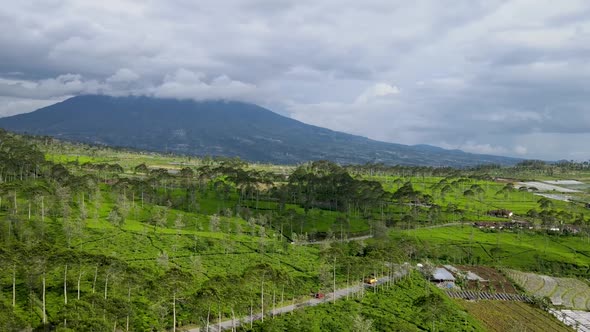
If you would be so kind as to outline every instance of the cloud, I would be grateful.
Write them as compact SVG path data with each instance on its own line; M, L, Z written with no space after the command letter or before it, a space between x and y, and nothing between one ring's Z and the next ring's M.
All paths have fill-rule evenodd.
M151 89L151 94L157 97L196 99L229 99L250 100L256 91L256 86L246 83L234 80L225 75L215 77L207 83L205 74L194 72L184 69L180 69L173 74L166 76L162 84Z
M420 143L420 136L419 132L433 128L437 125L429 120L421 110L415 109L400 98L400 89L393 85L385 83L377 83L361 90L352 102L342 102L334 101L314 103L293 103L287 106L290 116L300 121L368 137L374 139L395 142L401 141L412 144Z
M400 92L399 88L386 83L377 83L363 92L362 94L358 96L355 102L358 103L366 103L376 99L388 97L399 94Z
M274 0L198 2L179 0L153 2L105 0L99 4L93 2L41 0L32 4L25 1L5 3L0 9L0 29L11 33L0 34L0 114L12 114L73 95L87 93L150 95L166 97L202 99L210 98L237 99L259 103L303 121L378 139L409 144L422 143L518 156L553 159L590 159L590 151L571 140L585 138L590 132L590 86L590 3L583 0L561 0L558 6L548 0L457 0L450 6L442 1L352 0Z
M84 80L80 74L64 74L53 78L49 78L36 81L24 80L0 80L0 96L35 99L46 99L54 97L66 96L80 94L100 93L106 88L103 84L95 80Z
M50 105L61 101L63 98L47 99L36 99L20 98L0 96L0 116L9 116L28 112Z
M481 154L502 155L508 154L509 150L505 148L500 146L496 146L489 144L479 144L473 141L469 141L464 143L457 146L453 145L444 144L442 145L448 148L460 149L467 152L477 153Z
M130 82L137 81L140 77L140 75L139 75L133 71L127 68L121 68L114 74L106 79L106 83L111 83Z
M528 149L526 147L521 145L518 145L514 147L514 152L519 155L526 156Z

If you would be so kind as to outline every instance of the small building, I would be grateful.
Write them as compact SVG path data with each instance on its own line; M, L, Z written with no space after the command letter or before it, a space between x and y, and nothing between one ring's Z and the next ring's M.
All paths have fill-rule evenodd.
M510 228L515 229L532 229L534 228L532 223L525 221L513 220L510 224Z
M473 223L473 226L480 229L496 229L501 230L506 229L510 230L519 229L532 229L534 228L532 223L524 221L518 221L514 220L510 222L477 222Z
M451 272L444 268L437 268L432 272L431 279L432 281L439 282L447 282L451 281L453 282L455 281L455 277L453 276Z
M497 226L498 225L494 222L478 222L474 223L474 226L480 229L495 229Z

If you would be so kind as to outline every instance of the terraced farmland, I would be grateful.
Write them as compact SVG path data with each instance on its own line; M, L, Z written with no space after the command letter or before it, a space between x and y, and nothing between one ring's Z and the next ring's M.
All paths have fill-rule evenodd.
M555 316L559 320L565 324L574 328L579 332L590 332L590 312L584 311L560 310L556 310L550 309L549 312Z
M585 282L571 278L561 278L553 277L531 273L527 273L514 270L506 270L506 274L513 280L531 294L537 296L550 298L553 304L558 305L562 305L567 308L583 310L590 310L590 287Z
M468 281L463 287L463 290L479 291L495 293L504 293L515 294L519 293L514 287L512 283L502 274L497 270L493 268L479 265L480 266L464 266L458 265L457 268L463 271L470 271L486 280L485 282Z
M573 331L548 313L523 302L515 302L488 300L473 301L457 300L467 311L471 315L475 317L482 322L489 331Z

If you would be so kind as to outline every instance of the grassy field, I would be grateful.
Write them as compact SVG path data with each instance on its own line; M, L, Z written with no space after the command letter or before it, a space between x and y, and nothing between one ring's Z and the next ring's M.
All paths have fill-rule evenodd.
M96 163L117 163L123 167L126 172L131 172L134 167L143 163L155 168L164 168L174 170L178 170L184 166L195 167L213 164L213 159L209 157L200 157L175 155L155 152L141 151L136 151L125 149L117 149L104 146L91 146L83 144L59 141L54 141L53 143L43 144L39 144L39 148L44 151L47 160L60 163L73 163L82 164L87 162ZM287 173L291 172L295 166L283 165L277 165L262 163L249 163L248 166L262 170L271 170L276 172Z
M526 215L529 210L534 209L541 210L538 201L540 197L529 191L509 190L502 191L508 182L504 181L500 182L467 178L419 177L411 177L374 176L366 178L382 182L385 189L394 192L404 183L409 181L413 184L415 189L432 196L434 203L443 207L453 204L465 212L462 217L467 220L500 220L485 214L488 210L507 209L520 216ZM565 211L569 213L583 213L588 211L583 205L556 200L552 200L554 210L559 211ZM588 193L569 194L580 200L588 200ZM483 190L473 195L465 195L466 191L475 187ZM450 190L443 195L440 190L448 183ZM459 219L455 215L455 220Z
M588 237L546 235L529 232L491 232L478 229L468 225L463 226L448 227L391 232L391 236L398 240L406 240L418 244L420 253L424 257L435 257L443 261L458 263L482 264L509 267L523 270L546 271L558 275L562 274L587 275L590 264L590 243Z
M361 175L363 179L381 182L385 190L393 193L405 183L410 181L415 190L430 197L430 203L416 206L406 203L401 203L394 200L384 209L367 214L338 212L311 208L308 213L303 213L303 208L297 205L287 205L287 209L294 211L296 217L280 221L277 227L282 227L284 233L333 234L338 237L343 232L352 236L369 234L373 229L373 222L378 221L385 221L388 226L407 228L462 221L506 221L506 219L490 216L487 212L491 210L506 209L513 211L516 219L525 220L541 223L541 218L528 216L529 211L542 212L539 202L540 197L532 192L506 188L507 183L518 180L502 181L483 180L459 174L453 177L429 176ZM195 168L206 165L214 165L218 162L210 158L199 158L187 156L179 156L148 152L138 152L79 144L59 142L39 145L49 161L78 165L89 162L94 163L117 163L123 167L125 177L133 177L134 169L137 165L144 164L151 168L161 168L177 171L184 167ZM552 200L551 210L554 214L554 223L561 222L572 223L576 220L587 220L588 210L581 202L590 201L590 197L587 192L572 195L577 203ZM216 197L202 195L199 202L203 213L217 213L221 210L234 207L237 202L237 195L231 195L228 199L222 200ZM243 164L248 169L268 171L277 174L288 174L294 170L294 166L259 164ZM261 210L272 211L277 209L277 204L273 202L258 201L245 203L253 210ZM565 175L561 174L551 177L539 172L539 179L563 179ZM586 182L583 171L571 176ZM535 173L521 175L523 180L531 180ZM441 208L430 208L431 203Z

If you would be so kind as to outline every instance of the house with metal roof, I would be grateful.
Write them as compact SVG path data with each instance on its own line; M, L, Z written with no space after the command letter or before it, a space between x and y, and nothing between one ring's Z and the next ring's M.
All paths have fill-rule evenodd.
M433 272L431 278L432 281L440 282L447 281L455 281L455 277L453 276L451 272L444 268L436 268Z

